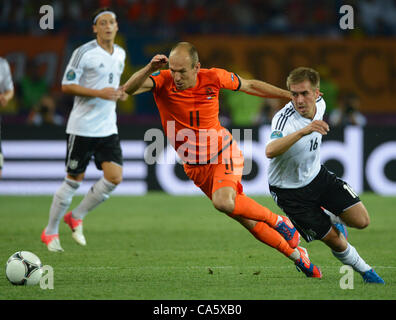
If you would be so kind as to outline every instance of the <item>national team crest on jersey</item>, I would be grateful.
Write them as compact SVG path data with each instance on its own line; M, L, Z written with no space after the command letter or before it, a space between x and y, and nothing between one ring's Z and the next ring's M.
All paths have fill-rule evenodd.
M66 79L69 81L71 81L75 79L76 78L76 74L73 70L69 70L66 74Z
M281 138L283 137L283 133L280 131L273 131L271 134L270 138L273 139Z

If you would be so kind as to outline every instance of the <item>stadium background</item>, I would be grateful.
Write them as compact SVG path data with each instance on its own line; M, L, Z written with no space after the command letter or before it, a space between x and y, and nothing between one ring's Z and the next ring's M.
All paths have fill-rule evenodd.
M52 194L64 177L65 135L65 123L72 106L72 97L60 93L60 84L66 64L73 50L93 37L91 30L91 14L98 6L110 6L117 14L119 32L116 42L127 50L127 59L123 79L144 65L157 53L169 54L169 50L177 41L190 41L196 45L203 67L222 67L241 74L251 76L285 88L285 78L292 68L303 65L317 68L321 73L323 81L321 90L328 104L327 120L333 111L340 109L344 104L346 96L354 94L358 97L358 110L364 121L355 125L346 122L333 126L330 134L325 137L322 149L323 160L329 168L345 178L358 192L373 191L382 195L396 195L396 108L394 104L394 94L396 87L396 1L387 0L335 1L289 0L258 1L223 0L219 1L200 0L149 0L19 1L3 0L0 4L0 55L10 62L17 97L2 111L2 143L5 162L0 188L0 194ZM116 189L116 194L142 195L151 190L161 190L176 194L200 193L185 176L179 164L159 164L147 165L144 160L145 141L144 134L148 129L160 127L159 117L151 94L147 93L118 104L118 121L125 159L124 182ZM266 100L254 112L254 119L247 123L233 108L233 99L225 95L221 99L221 120L227 128L253 129L252 171L244 177L245 191L249 194L267 194L266 160L263 155L271 116L286 101ZM41 30L39 26L39 9L44 3L54 7L55 23L53 30ZM348 3L354 8L354 30L341 30L339 23L340 18L339 7ZM85 182L78 192L83 194L100 174L91 163ZM235 103L243 110L249 108L253 101Z

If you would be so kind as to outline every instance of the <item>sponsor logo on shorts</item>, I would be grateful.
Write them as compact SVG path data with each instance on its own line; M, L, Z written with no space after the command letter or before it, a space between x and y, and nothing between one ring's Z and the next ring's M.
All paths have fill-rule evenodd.
M310 229L306 230L305 231L306 235L310 237L311 239L315 239L317 235L317 234L314 230Z

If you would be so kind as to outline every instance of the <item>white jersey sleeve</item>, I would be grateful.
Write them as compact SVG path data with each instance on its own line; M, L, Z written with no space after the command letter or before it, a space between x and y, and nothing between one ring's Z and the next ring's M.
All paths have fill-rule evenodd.
M267 145L276 139L284 137L288 135L293 132L293 128L286 124L291 116L296 112L292 104L288 103L286 106L276 113L272 120L271 125L271 135L269 140L267 141Z
M9 64L8 63L6 59L0 58L0 93L4 93L4 92L13 90L14 88Z
M81 48L75 49L68 64L65 71L62 81L62 85L79 84L79 82L84 70L84 54L81 58Z
M320 160L320 147L322 140L322 135L317 132L313 132L305 136L300 139L295 143L284 153L274 158L270 159L270 163L268 169L268 179L271 186L282 188L300 188L310 183L316 176L319 173L321 165ZM324 100L320 97L316 102L316 114L312 120L301 116L295 109L291 102L288 104L275 115L272 121L272 130L270 139L267 144L270 143L276 139L284 137L305 127L315 120L322 120L326 106Z

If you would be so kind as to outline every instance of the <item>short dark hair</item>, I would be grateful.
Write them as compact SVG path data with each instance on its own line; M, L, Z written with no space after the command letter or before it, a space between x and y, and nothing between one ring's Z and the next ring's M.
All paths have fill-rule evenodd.
M92 23L94 24L96 24L96 22L94 23L94 20L96 16L103 12L107 11L111 11L113 12L113 10L112 10L108 7L104 7L100 8L94 11L91 17Z

